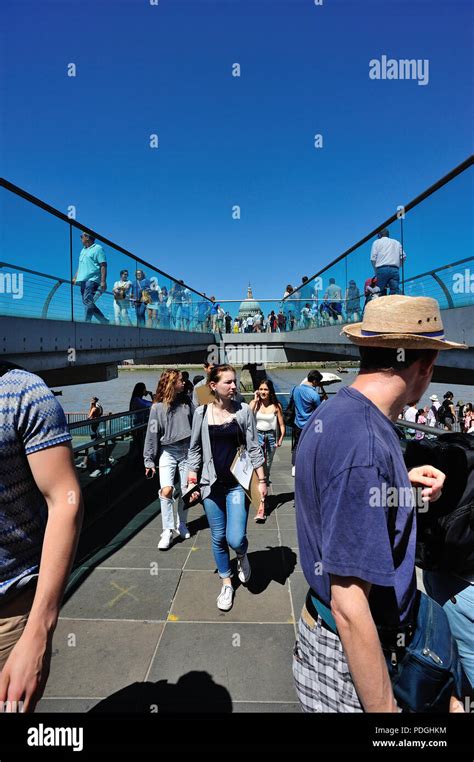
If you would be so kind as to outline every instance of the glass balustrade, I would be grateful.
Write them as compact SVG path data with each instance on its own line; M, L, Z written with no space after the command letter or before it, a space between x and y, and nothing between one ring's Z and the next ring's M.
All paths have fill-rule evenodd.
M208 318L212 305L208 298L150 264L146 264L109 242L96 237L92 245L101 246L106 262L105 289L100 288L102 280L100 270L89 281L87 287L81 276L86 274L83 269L79 270L81 252L87 249L82 238L83 230L77 222L2 180L0 207L3 222L0 231L0 315L20 318L24 317L81 322L99 322L120 326L197 332L209 330L210 322ZM82 280L75 282L77 274Z
M397 240L403 247L406 257L399 271L400 292L412 296L427 296L436 298L442 309L472 305L474 301L473 225L472 219L473 195L472 158L461 171L448 179L429 195L413 202L413 206L406 211L401 204L392 220L378 229L388 228L390 238ZM379 235L369 236L307 282L296 289L283 301L283 311L292 318L286 321L286 329L305 329L360 321L367 301L386 292L380 291L371 259L372 248Z

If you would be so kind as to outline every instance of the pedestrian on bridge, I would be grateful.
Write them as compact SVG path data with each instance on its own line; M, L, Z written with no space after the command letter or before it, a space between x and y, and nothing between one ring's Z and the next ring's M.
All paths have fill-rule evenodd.
M400 288L399 284L400 278L399 270L406 257L400 242L395 239L389 238L389 229L384 229L378 233L378 239L372 245L370 258L377 278L377 284L380 290L381 296L386 295L388 290L390 294L400 294Z
M22 369L0 367L0 444L1 448L0 471L0 711L20 711L31 712L43 693L49 673L53 634L57 624L61 602L75 554L82 522L83 504L72 455L71 438L63 410L41 378Z
M217 607L224 612L232 609L234 592L230 562L229 546L236 552L238 577L243 585L250 580L251 568L247 555L248 541L246 533L249 507L249 502L243 489L232 473L231 466L240 447L246 450L258 477L260 497L263 501L267 494L267 485L263 467L264 459L258 440L255 418L249 406L235 400L236 388L236 372L230 364L213 367L209 375L209 386L214 399L210 404L198 407L194 416L188 460L188 485L197 484L200 472L200 491L211 532L212 548L222 587L217 600Z
M85 322L91 322L94 316L101 324L108 324L109 320L104 315L95 303L99 296L106 291L106 283L107 267L106 258L103 249L100 245L95 243L95 239L91 234L84 232L81 235L83 247L80 253L79 260L78 269L72 281L73 285L77 283L80 285L82 300L86 308L85 313Z
M185 382L180 371L175 369L165 369L161 375L150 412L143 453L144 457L145 473L148 478L154 476L158 464L160 485L159 495L161 508L162 531L158 549L166 550L170 547L175 536L179 536L183 539L190 539L190 534L186 524L186 513L182 498L183 489L186 483L187 468L186 462L190 440L194 407L189 396L185 391ZM178 473L179 477L177 519L174 516L173 490Z
M359 348L361 357L360 372L353 384L340 390L335 397L321 405L307 423L298 444L295 495L298 540L301 563L309 589L298 627L299 633L292 666L299 698L305 712L398 712L387 664L403 663L408 638L415 625L418 598L415 568L416 514L412 486L419 488L422 500L434 502L440 496L445 476L439 469L426 465L407 471L395 422L406 403L422 397L431 380L438 351L468 348L445 339L439 307L435 299L394 295L376 299L367 305L362 323L348 325L342 330ZM413 676L413 693L422 692L426 686ZM459 700L451 699L450 711L463 711ZM409 503L399 503L404 494L409 496Z

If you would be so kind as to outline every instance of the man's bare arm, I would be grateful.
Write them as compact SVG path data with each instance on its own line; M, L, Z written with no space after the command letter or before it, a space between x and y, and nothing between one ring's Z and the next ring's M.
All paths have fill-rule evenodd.
M39 451L28 456L28 460L35 482L47 501L48 519L43 543L37 587L31 611L24 632L9 657L0 676L0 701L25 701L25 711L33 709L43 690L49 670L50 652L52 636L57 623L61 601L75 554L82 522L83 508L82 499L69 444L66 443Z
M365 712L397 712L398 708L394 696L385 660L375 624L372 617L368 601L371 584L357 578L343 577L331 575L331 607L355 687Z

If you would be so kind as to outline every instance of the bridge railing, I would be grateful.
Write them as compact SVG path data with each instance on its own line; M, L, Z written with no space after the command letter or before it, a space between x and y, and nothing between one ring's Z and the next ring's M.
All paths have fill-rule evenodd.
M401 203L393 215L304 283L282 296L281 301L260 301L266 330L272 330L268 315L280 313L280 330L296 330L340 323L357 322L361 319L366 300L370 294L367 287L377 290L378 282L369 283L376 274L371 261L372 247L381 231L388 229L391 238L399 242L399 249L407 255L400 260L399 281L400 292L410 295L429 296L437 299L442 309L468 306L474 304L474 272L472 206L473 192L472 156L409 203ZM221 302L223 307L232 314L231 303Z
M82 322L90 320L102 321L100 314L109 322L116 325L192 331L210 331L212 302L203 294L116 244L103 236L5 180L0 179L0 207L2 219L0 246L0 315L22 318L36 318ZM106 290L94 301L99 313L87 315L79 283L74 283L83 244L81 240L81 232L87 232L103 250L107 265ZM121 281L131 284L124 291L118 288ZM129 274L122 279L121 271L125 271ZM47 272L54 265L54 273Z

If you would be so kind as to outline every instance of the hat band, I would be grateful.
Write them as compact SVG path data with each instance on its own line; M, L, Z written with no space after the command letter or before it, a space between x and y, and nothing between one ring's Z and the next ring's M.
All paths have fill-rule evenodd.
M417 336L421 336L429 338L436 337L444 337L444 330L438 330L440 331L426 332L410 332L410 335ZM393 332L375 331L368 331L361 328L361 335L368 336L386 335ZM402 333L399 330L397 333L398 334Z

